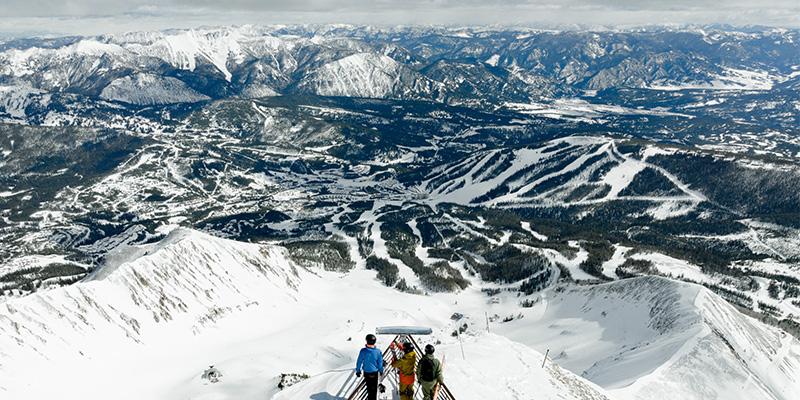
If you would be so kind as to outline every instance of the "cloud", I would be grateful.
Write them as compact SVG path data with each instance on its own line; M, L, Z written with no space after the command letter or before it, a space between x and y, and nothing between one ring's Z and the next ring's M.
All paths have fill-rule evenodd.
M416 11L423 13L427 11L446 12L472 10L496 10L506 12L555 7L566 11L588 7L605 10L658 11L727 10L731 11L772 9L786 11L800 9L800 3L796 0L767 0L763 1L727 0L723 2L704 0L544 0L391 0L252 0L130 0L126 1L100 0L30 0L1 2L0 13L7 17L68 17L98 15L111 15L121 13L135 13L142 10L172 12L198 10L205 10L209 12L226 12L232 10L242 12L261 12L336 13L355 11L371 12Z
M579 24L623 25L724 23L734 25L761 25L800 28L800 0L764 0L757 2L741 0L712 1L704 0L497 0L407 0L403 1L375 0L170 0L132 0L126 1L100 0L28 0L23 2L5 1L0 4L0 30L24 29L37 30L47 29L78 34L94 34L134 30L177 28L204 25L295 23L412 24L474 25L497 24L524 24L528 25Z

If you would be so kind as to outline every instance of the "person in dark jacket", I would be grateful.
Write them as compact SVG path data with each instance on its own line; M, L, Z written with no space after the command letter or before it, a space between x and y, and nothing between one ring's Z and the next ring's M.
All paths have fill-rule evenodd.
M428 344L425 348L425 354L417 365L416 375L422 389L424 400L431 400L436 386L439 382L443 383L443 379L441 363L435 358L433 354L435 350L434 346ZM430 376L426 376L427 372L426 369L428 369L426 365L430 366Z
M412 344L413 343L407 342L402 346L404 353L404 357L400 359L393 361L391 365L399 370L399 393L401 397L401 400L412 400L414 393L415 367L417 357Z
M356 365L356 375L361 378L362 368L364 373L364 378L368 393L367 400L377 400L378 385L379 377L384 373L383 364L383 358L382 353L375 345L377 340L376 336L369 333L366 337L366 346L360 350Z

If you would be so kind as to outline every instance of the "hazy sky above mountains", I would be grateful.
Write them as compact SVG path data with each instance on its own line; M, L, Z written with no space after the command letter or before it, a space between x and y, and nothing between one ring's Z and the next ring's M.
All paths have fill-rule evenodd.
M800 29L800 0L496 0L219 0L43 0L5 1L0 2L0 33L41 32L88 35L128 31L240 24L314 23L471 25L501 24L540 27L577 24L627 27L654 24L707 24L762 25Z

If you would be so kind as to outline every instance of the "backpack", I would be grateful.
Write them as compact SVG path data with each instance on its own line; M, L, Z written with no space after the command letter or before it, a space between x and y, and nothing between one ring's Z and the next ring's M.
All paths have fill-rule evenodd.
M426 357L421 360L420 365L421 371L420 376L423 381L431 382L436 379L435 368L435 364L431 358Z

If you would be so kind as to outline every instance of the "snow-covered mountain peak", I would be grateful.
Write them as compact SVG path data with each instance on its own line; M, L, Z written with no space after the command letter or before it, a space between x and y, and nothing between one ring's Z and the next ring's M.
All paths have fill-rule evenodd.
M218 69L224 76L230 82L232 75L227 66L229 59L239 59L242 49L239 42L244 38L235 30L213 31L202 32L190 28L190 30L173 34L164 34L150 46L137 47L142 55L150 55L159 57L179 68L194 71L199 61L209 63Z
M73 45L72 48L77 53L96 56L100 56L107 53L120 53L125 51L120 45L105 43L92 39L84 39ZM64 52L70 52L69 48Z

